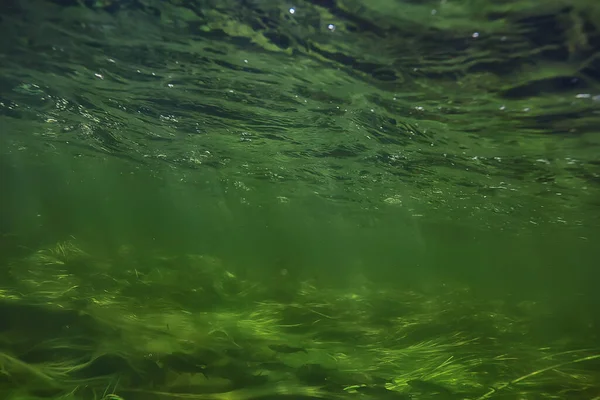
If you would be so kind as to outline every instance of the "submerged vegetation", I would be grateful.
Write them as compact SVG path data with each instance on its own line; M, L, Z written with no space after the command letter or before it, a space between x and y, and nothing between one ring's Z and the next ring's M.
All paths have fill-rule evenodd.
M11 282L4 282L0 294L1 315L0 396L6 400L39 399L85 399L108 400L163 399L379 399L439 398L446 399L530 398L541 399L590 399L596 397L600 380L600 351L592 329L577 329L577 335L547 335L543 329L554 323L552 311L542 302L480 299L463 286L448 284L428 291L376 286L365 280L352 291L320 286L311 280L287 283L285 293L258 281L238 277L244 271L230 271L217 258L201 255L141 257L133 248L123 247L113 259L99 257L81 249L75 239L39 250L10 263Z

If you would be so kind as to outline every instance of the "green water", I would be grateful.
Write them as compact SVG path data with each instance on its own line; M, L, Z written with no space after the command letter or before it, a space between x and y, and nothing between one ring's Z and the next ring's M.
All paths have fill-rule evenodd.
M8 399L91 399L104 400L173 399L600 399L598 331L600 235L600 9L592 1L295 1L48 1L3 1L0 13L0 397Z

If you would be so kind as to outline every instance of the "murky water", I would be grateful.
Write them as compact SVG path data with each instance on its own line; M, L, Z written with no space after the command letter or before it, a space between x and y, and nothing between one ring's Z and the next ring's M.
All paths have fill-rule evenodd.
M272 1L35 0L3 2L0 6L0 257L4 314L13 315L15 305L82 313L110 326L128 323L127 336L142 329L164 329L154 322L170 316L183 326L173 342L153 348L152 334L144 333L149 348L113 351L144 372L147 358L180 375L139 383L128 369L115 366L104 394L96 380L100 369L84 374L91 391L74 391L72 371L34 372L49 397L63 394L108 400L123 387L123 398L170 398L162 392L208 393L204 383L189 383L188 389L172 389L200 363L235 382L235 390L247 387L235 370L243 363L266 363L285 340L291 359L268 374L273 391L236 392L242 399L286 394L311 397L378 396L349 386L364 385L416 398L492 398L491 386L516 394L520 377L553 364L512 365L499 349L523 343L522 358L581 366L580 379L553 388L546 380L522 396L560 396L531 398L596 398L599 379L590 366L595 358L597 293L600 228L600 9L594 2L482 1ZM407 291L393 304L410 303L415 321L447 321L448 331L435 324L420 339L448 337L471 329L469 323L454 328L449 318L468 314L487 319L451 346L495 339L462 354L489 360L486 368L463 361L482 378L461 388L449 382L468 378L464 370L446 370L463 378L436 381L434 370L399 382L378 352L399 351L388 329L408 329L408 313L375 320L382 289ZM349 350L329 342L351 343L336 327L321 328L315 320L281 315L283 307L304 307L323 321L359 321L378 327L355 334L368 350L358 355L363 375L340 361ZM16 379L2 382L0 391L30 380L25 364L46 360L39 354L27 361L26 345L12 339L15 331L31 331L30 326L14 317L5 329L5 364L14 366ZM327 375L336 386L311 393L285 380L287 368L332 367L323 358L335 359L345 378L311 370L310 377ZM176 358L199 351L191 332L198 330L224 354L240 346L247 350L225 374L223 363ZM311 346L279 331L283 325L316 324ZM171 312L195 309L198 294L216 315L192 321ZM551 349L555 353L588 349L567 360L527 352L526 346ZM255 316L271 326L229 327L237 317L249 323ZM60 330L49 332L70 345L77 340ZM103 329L79 323L99 338L107 338ZM136 307L147 307L148 315L126 318ZM250 375L259 376L268 367L252 364ZM342 291L322 298L316 287ZM481 306L478 312L466 307L467 299ZM159 352L169 363L147 356ZM220 315L220 306L238 314ZM435 362L454 351L448 346ZM261 303L254 312L243 307ZM205 328L224 323L228 328Z

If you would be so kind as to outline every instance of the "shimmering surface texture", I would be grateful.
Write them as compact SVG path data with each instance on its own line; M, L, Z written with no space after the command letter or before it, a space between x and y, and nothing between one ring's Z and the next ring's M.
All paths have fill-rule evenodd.
M559 3L511 2L493 6L485 2L304 2L294 5L293 14L287 2L106 2L66 7L47 2L22 3L20 12L3 16L2 111L4 152L22 152L42 144L75 154L125 157L152 168L175 166L190 177L197 170L214 169L227 178L235 176L249 188L277 184L276 194L287 198L312 195L356 202L369 209L402 204L421 216L438 218L453 214L486 225L490 215L503 215L492 226L538 223L598 226L598 138L597 7L584 3L567 6Z

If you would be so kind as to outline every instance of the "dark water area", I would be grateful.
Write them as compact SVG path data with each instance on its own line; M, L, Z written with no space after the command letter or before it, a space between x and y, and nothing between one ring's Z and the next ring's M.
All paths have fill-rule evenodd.
M373 0L301 1L15 0L0 3L0 397L11 400L68 399L122 400L187 398L192 399L600 399L599 295L600 218L600 6L590 1L412 1Z

